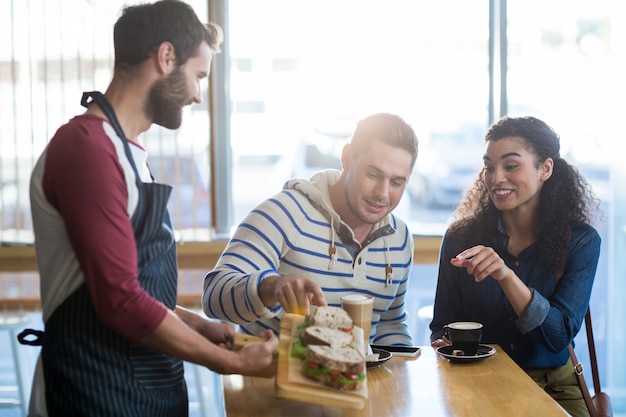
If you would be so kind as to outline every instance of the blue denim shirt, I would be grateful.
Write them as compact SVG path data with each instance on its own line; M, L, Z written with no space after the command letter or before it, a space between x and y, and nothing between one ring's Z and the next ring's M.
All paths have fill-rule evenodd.
M482 343L498 344L520 367L527 369L556 367L565 364L569 357L567 348L580 329L589 303L600 251L600 237L593 227L585 226L572 231L567 251L564 274L557 284L555 276L555 268L548 268L537 265L538 249L536 244L529 246L516 257L507 252L508 237L500 225L499 231L492 236L491 245L504 261L531 290L532 298L530 305L522 315L517 316L497 281L489 278L476 284L473 276L467 273L465 268L458 268L450 264L450 260L468 247L451 232L444 236L440 253L438 281L435 299L433 320L430 325L432 341L443 336L443 325L456 321L477 321L483 323Z

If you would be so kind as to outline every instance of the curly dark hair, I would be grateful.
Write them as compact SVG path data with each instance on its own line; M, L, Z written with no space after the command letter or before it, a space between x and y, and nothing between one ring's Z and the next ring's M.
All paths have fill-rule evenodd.
M543 121L530 116L517 118L505 116L490 127L485 136L485 143L511 137L523 138L527 150L534 154L537 169L548 157L554 161L552 176L545 182L540 192L539 215L539 223L536 231L540 257L539 261L542 265L562 268L565 260L564 256L570 232L575 227L591 223L595 211L599 209L599 201L595 198L587 181L577 169L560 156L560 142L558 134ZM497 226L499 211L495 206L483 181L484 168L479 171L475 182L465 192L462 199L453 216L454 221L449 227L449 231L456 230L461 234L461 238L472 246L485 243L487 236L492 235Z

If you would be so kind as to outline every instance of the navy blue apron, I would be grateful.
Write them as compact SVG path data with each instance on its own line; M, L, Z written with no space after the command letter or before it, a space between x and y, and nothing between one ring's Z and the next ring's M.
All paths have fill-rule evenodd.
M149 417L166 416L179 417L188 415L188 397L184 378L182 361L157 352L129 340L104 325L96 315L87 288L83 285L57 308L45 324L42 349L47 404L49 416L142 416ZM126 138L111 105L100 92L85 92L81 104L85 107L93 101L101 108L124 144L125 152L135 172L139 194L138 205L131 219L137 246L139 282L143 289L171 309L175 309L177 292L177 260L173 231L166 207L171 191L171 186L157 183L142 183Z

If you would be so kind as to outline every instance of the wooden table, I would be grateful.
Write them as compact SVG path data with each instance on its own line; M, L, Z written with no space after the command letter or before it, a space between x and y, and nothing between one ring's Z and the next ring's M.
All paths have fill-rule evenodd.
M566 412L496 345L496 353L480 362L456 364L438 356L431 346L424 346L420 355L416 359L393 358L377 368L368 368L368 381L369 397L364 408L360 410L332 407L275 397L275 380L234 375L222 376L226 413L226 417L350 417L475 416L511 416L522 417L567 416Z

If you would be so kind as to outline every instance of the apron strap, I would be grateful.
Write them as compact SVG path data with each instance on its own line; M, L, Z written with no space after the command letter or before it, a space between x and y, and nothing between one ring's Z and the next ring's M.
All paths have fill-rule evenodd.
M35 346L42 346L43 342L44 332L40 330L29 329L25 329L16 336L20 344L24 345ZM34 336L34 339L28 339L29 336Z
M98 91L92 91L90 92L83 92L81 101L81 105L87 108L92 102L96 103L106 116L123 143L126 155L135 173L137 182L140 182L140 177L126 137L122 129L118 119L112 106L110 103L102 93Z

